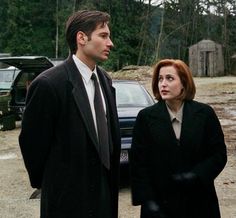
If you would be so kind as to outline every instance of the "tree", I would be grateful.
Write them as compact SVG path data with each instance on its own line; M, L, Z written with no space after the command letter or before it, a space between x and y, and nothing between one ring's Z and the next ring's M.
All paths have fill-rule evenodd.
M115 46L111 53L110 58L101 65L110 70L117 70L126 65L151 65L159 59L166 58L178 58L188 61L188 47L203 39L211 39L223 45L224 49L226 69L230 69L230 58L236 51L236 0L124 0L33 0L29 1L25 0L1 0L0 17L0 52L8 52L14 55L44 55L50 57L67 58L69 51L65 38L65 24L68 17L76 10L89 9L100 10L108 12L111 16L110 26L111 32L111 37Z

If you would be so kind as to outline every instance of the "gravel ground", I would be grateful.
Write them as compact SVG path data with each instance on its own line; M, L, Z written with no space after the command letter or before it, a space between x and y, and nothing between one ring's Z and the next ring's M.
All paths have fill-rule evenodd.
M222 173L218 177L215 182L219 199L222 216L222 218L236 218L236 175L235 171L236 167L236 101L236 77L223 77L219 78L196 78L195 80L197 87L197 94L196 99L200 101L208 103L213 106L220 119L223 128L228 149L228 161L226 166ZM25 170L18 144L18 137L20 129L20 122L17 122L17 126L16 129L9 131L0 131L0 206L0 218L39 218L39 199L29 200L30 196L34 190L30 187L28 177ZM139 208L131 206L130 191L129 186L126 182L120 189L119 209L119 218L139 218ZM150 88L150 80L146 80L144 83L149 90ZM124 173L122 180L128 180L127 173Z

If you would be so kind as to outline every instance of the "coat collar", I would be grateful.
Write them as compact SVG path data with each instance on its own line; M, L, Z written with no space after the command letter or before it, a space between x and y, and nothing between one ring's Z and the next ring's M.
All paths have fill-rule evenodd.
M71 56L69 56L65 62L65 66L67 71L68 76L68 80L69 80L73 87L72 92L76 105L80 113L83 120L88 133L90 137L98 152L99 152L99 146L96 132L93 119L87 94L86 90L83 83L82 77L77 68ZM106 101L107 111L109 113L108 120L111 126L111 129L115 129L118 119L116 111L115 102L115 90L112 86L112 84L108 82L110 79L106 72L97 67L97 74L102 87L104 96ZM114 135L115 141L120 140L118 135ZM114 134L119 131L116 128L116 132L112 133Z
M158 138L158 141L169 142L170 140L172 141L176 141L175 133L174 132L171 121L170 116L166 107L166 105L164 101L159 101L159 102L152 106L151 105L151 109L149 117L150 127L154 138Z
M153 130L153 135L158 134L158 139L166 142L173 143L179 143L176 139L174 132L169 114L164 101L160 101L153 106L152 107L149 116L149 120L151 127L154 131ZM193 140L193 139L198 136L196 134L199 130L199 126L201 126L202 119L201 118L201 113L199 113L201 109L201 105L197 104L193 101L185 101L183 111L183 115L180 139L180 143L183 144L188 144L188 142Z

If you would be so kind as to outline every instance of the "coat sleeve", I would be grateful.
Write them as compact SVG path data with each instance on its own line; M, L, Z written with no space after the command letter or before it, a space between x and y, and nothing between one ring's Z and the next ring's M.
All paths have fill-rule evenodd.
M207 107L206 112L207 119L206 121L205 136L206 140L204 144L206 150L206 154L205 158L194 167L193 170L199 177L204 184L211 184L223 169L227 161L227 152L225 143L224 139L224 135L218 118L214 111L211 107Z
M150 140L149 139L150 137L148 131L148 126L145 120L145 114L142 110L138 115L136 121L133 132L133 136L130 154L131 181L131 185L132 201L133 205L139 205L148 200L154 199L150 176L150 168L148 160L148 152Z
M26 107L25 111L23 115L22 126L21 132L19 136L19 142L22 154L26 168L28 172L32 188L41 188L42 180L45 166L50 150L50 148L53 142L52 141L53 129L57 105L55 93L52 88L48 82L46 77L40 77L34 81L31 85L27 96L26 103Z

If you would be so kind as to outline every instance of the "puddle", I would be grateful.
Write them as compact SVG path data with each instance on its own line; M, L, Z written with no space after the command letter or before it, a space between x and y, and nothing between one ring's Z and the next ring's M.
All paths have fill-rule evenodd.
M231 125L235 125L236 123L236 121L235 120L225 119L220 119L220 121L221 125L226 126Z
M0 160L5 160L12 159L16 159L17 157L18 156L14 153L6 153L8 154L4 154L0 155Z
M229 111L231 115L236 116L236 111L232 110Z
M227 114L227 118L230 114L230 118L229 118L233 123L233 120L235 124L236 112L236 111L234 107L229 107L224 109L225 111L226 116Z

